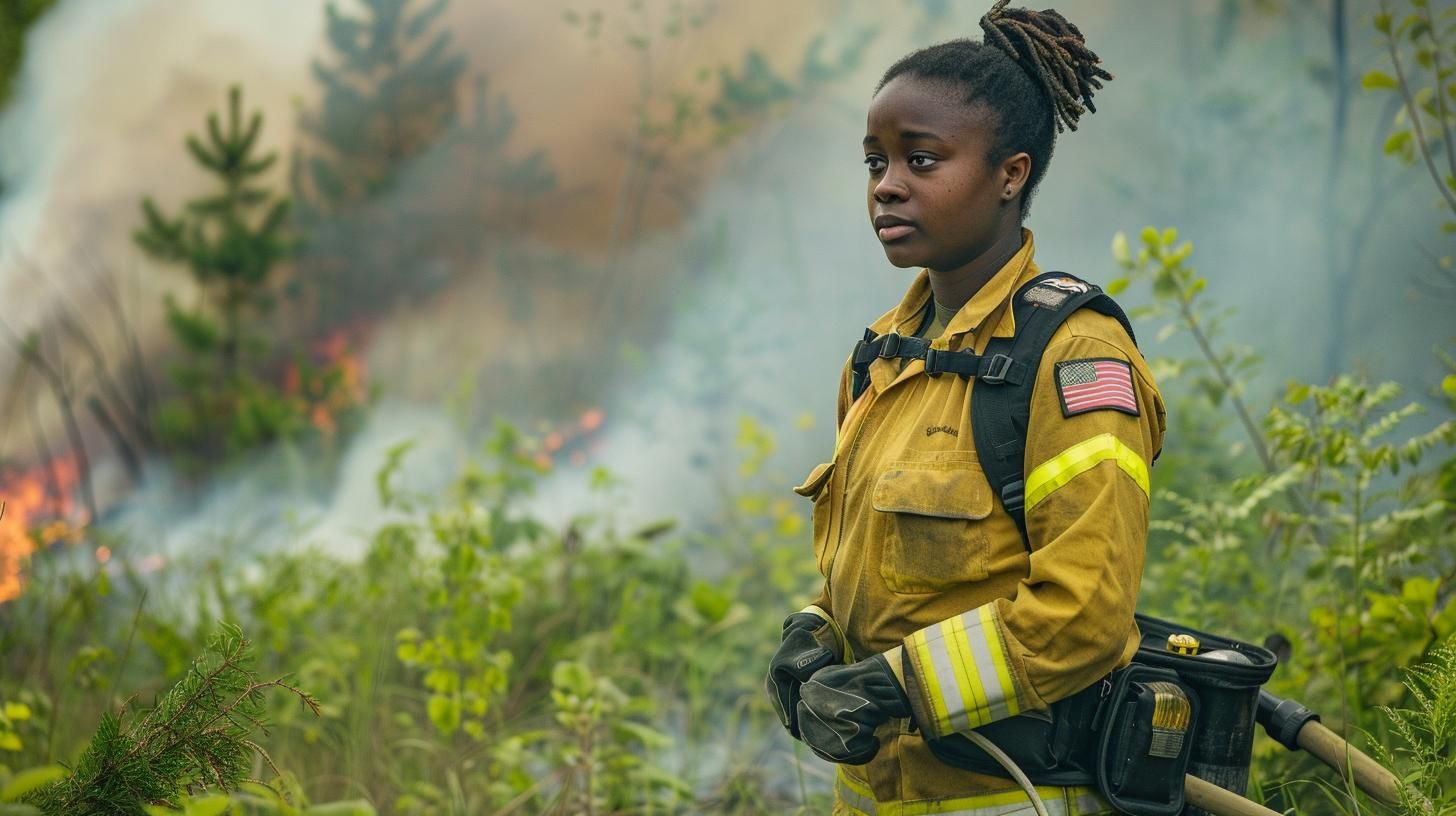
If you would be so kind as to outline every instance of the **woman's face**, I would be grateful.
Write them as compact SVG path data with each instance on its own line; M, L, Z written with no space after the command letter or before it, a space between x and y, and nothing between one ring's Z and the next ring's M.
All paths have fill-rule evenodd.
M987 251L1005 230L1019 227L1019 194L1029 168L1029 158L1022 152L994 166L988 161L992 115L984 106L966 106L962 90L950 82L900 75L885 85L873 99L868 113L864 148L869 177L867 202L870 219L891 263L898 267L925 267L948 273L969 263Z

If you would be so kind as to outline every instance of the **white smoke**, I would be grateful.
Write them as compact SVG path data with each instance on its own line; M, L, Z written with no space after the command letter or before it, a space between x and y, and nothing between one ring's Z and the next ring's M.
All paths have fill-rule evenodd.
M308 57L319 41L324 16L318 5L287 0L169 2L165 0L61 0L29 33L25 60L10 104L0 116L0 174L7 186L0 201L0 302L5 320L18 330L31 329L50 314L64 288L85 306L90 289L80 277L95 271L97 258L128 267L136 256L129 236L139 222L141 197L152 195L169 211L206 181L201 170L179 160L187 133L202 133L205 113L225 110L227 87L236 83L244 86L243 110L265 113L261 149L288 154L296 95L307 86ZM139 283L147 301L159 301L161 291L185 287L185 271L141 269ZM0 383L16 361L8 351L0 354Z

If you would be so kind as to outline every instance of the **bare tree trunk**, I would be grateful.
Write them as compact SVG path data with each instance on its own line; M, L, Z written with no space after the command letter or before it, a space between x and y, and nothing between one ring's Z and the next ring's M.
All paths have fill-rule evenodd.
M152 444L155 440L151 419L154 400L153 387L149 377L138 337L126 316L119 294L109 277L98 276L93 279L101 300L107 307L127 349L129 358L124 365L124 369L130 376L137 416L142 426L137 429L146 445Z
M142 471L140 459L122 431L99 398L91 395L87 400L88 408L103 430L107 434L121 459L129 477L134 484L139 484L142 480Z
M1330 299L1331 331L1325 345L1324 371L1326 379L1333 378L1344 362L1348 333L1345 329L1349 318L1350 291L1354 284L1356 268L1353 253L1338 252L1338 237L1342 232L1337 204L1344 162L1345 139L1348 119L1349 85L1348 44L1346 18L1346 0L1332 0L1330 30L1332 57L1331 86L1333 95L1331 147L1321 204L1323 225L1326 269L1331 281L1328 291Z

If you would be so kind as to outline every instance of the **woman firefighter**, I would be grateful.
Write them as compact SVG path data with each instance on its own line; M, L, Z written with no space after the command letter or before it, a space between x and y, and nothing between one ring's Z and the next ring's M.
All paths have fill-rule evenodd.
M1055 136L1093 108L1091 94L1109 78L1077 28L1056 12L1007 8L1002 0L981 21L985 42L957 40L914 52L889 67L871 100L864 139L870 221L892 265L922 268L902 300L871 325L841 374L835 454L794 490L814 500L814 551L825 586L811 606L788 617L766 681L770 698L789 732L837 767L835 814L1003 814L1028 807L1027 795L968 733L992 738L1025 770L1048 813L1104 812L1109 805L1084 781L1090 713L1109 673L1129 663L1140 641L1134 615L1148 523L1149 469L1163 442L1164 406L1121 311L1098 288L1068 274L1041 272L1023 219L1052 154Z

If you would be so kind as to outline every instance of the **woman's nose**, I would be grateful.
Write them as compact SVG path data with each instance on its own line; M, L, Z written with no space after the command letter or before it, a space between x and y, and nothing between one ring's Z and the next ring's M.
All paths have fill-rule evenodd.
M903 181L901 175L890 168L886 168L884 173L874 186L873 195L876 200L883 203L895 199L904 200L908 195L908 190Z

